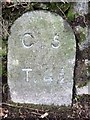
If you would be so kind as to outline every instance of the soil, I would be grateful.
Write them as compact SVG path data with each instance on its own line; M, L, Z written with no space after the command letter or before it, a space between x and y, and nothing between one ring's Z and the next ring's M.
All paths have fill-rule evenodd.
M9 90L7 82L7 60L8 44L7 44L9 33L10 35L10 28L14 21L24 13L28 11L42 9L46 9L52 11L57 11L65 20L67 16L66 16L68 8L63 13L62 10L58 10L55 5L53 2L53 4L49 3L25 3L27 2L21 3L14 3L16 4L10 3L11 4L3 2L2 3L2 43L3 49L6 48L6 55L5 53L2 57L2 70L3 68L2 77L2 105L0 105L0 115L2 120L44 120L89 120L90 118L90 95L86 95L84 94L80 96L77 96L76 93L75 85L77 84L79 87L85 85L90 80L90 76L86 77L86 72L85 59L90 59L90 46L82 51L79 50L78 41L79 43L79 35L77 34L75 34L76 38L77 48L76 58L76 62L74 80L74 86L73 93L74 91L73 98L73 102L71 106L58 106L50 105L52 106L38 105L13 103L10 99ZM80 25L84 27L87 25L88 27L90 23L90 18L88 17L90 13L88 13L88 14L84 16L85 18L85 22L82 16L79 16L71 21L68 21L68 18L67 20L71 26L74 31L75 26ZM82 71L80 72L77 71Z

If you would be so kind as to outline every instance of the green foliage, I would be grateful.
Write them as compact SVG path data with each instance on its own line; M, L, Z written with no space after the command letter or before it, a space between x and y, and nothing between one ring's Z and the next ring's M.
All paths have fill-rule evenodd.
M7 72L6 70L7 64L6 66L7 60L6 62L7 54L7 39L1 39L0 46L0 76L7 76Z
M2 49L0 49L0 57L4 56L8 53L6 53L6 48Z
M83 81L85 82L81 82L78 86L78 88L79 88L83 87L87 85L89 81Z
M2 75L2 64L0 60L0 78Z
M78 42L82 42L86 40L86 34L85 34L81 32L80 35L80 41Z
M52 3L47 5L48 9L53 10L53 11L57 9L56 3Z
M89 74L90 74L90 67L89 65L87 69Z
M67 13L69 8L70 8L71 4L69 3L64 3L66 4L62 4L59 6L65 14ZM59 4L58 3L58 5L59 5Z
M68 11L67 17L68 21L73 21L75 17L75 15L71 6L70 9Z

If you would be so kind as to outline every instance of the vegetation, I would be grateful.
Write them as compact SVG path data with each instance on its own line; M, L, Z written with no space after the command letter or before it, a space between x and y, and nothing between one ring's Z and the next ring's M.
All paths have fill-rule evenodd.
M60 15L66 20L68 21L72 28L76 36L77 48L77 52L76 65L75 70L76 68L75 75L75 82L78 86L82 86L86 84L89 77L85 74L87 73L86 70L85 63L83 62L87 57L88 56L87 52L89 48L88 48L81 52L78 48L78 45L80 41L80 36L82 40L83 39L85 38L85 35L81 33L80 35L76 30L75 32L75 27L79 25L84 27L89 25L90 21L88 17L90 15L81 16L73 11L73 7L75 3L52 3L54 2L48 3L30 3L25 2L19 3L8 3L2 2L2 22L0 23L2 27L2 40L0 38L0 41L2 41L0 44L0 79L2 75L2 90L3 94L2 97L3 104L1 109L0 110L1 111L0 115L3 117L2 120L5 119L12 119L17 120L15 119L28 120L41 120L39 119L48 120L71 120L69 119L76 120L74 119L83 120L90 119L90 111L89 113L90 105L90 96L88 95L76 96L75 98L72 106L67 106L69 107L63 106L57 106L51 105L51 106L24 104L16 104L11 102L8 96L9 96L9 91L7 83L7 63L8 41L8 37L10 33L10 28L14 21L24 13L28 11L35 10L47 10L58 13ZM44 117L42 119L42 115L45 115L45 113L49 113ZM90 67L88 67L88 71L90 71ZM2 43L2 47L1 49L1 45ZM85 17L85 22L84 20Z

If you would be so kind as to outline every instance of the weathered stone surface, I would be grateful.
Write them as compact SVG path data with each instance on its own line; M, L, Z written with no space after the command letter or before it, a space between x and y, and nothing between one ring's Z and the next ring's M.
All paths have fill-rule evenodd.
M90 46L90 28L87 27L86 29L86 33L85 30L83 33L87 35L85 37L87 38L81 43L80 48L81 52L82 51L89 48ZM89 55L88 54L88 56L89 56Z
M88 13L88 0L84 0L84 1L79 2L81 1L77 1L75 6L74 7L75 12L79 14L79 15L83 15Z
M87 49L87 54L84 56L84 62L81 63L83 63L82 66L80 73L77 74L80 74L81 72L81 76L77 79L80 80L82 85L78 85L76 82L77 85L76 86L77 95L86 94L90 94L90 59L89 55L90 41L90 28L87 28L88 31L86 33L86 38L84 42L81 42L81 47L79 43L79 46L80 50L83 51L86 49ZM85 59L86 56L88 58ZM82 84L83 83L85 84Z
M75 27L76 34L79 34L80 37L79 39L79 48L80 48L80 50L82 50L82 51L87 48L89 45L88 41L90 41L88 38L88 26L87 25L84 25L85 22L85 18L84 18L85 16L83 15L88 14L88 0L86 0L81 2L80 1L78 1L74 4L74 12L75 12L75 14L81 15L80 16L83 19L83 22L80 22L83 23L82 25L84 25L84 27L82 27L80 24L77 26ZM85 27L86 26L86 27Z
M74 34L73 34L72 30L68 24L68 23L63 20L59 15L45 11L31 11L33 12L28 12L24 14L19 18L17 19L11 28L11 35L9 36L8 43L8 82L10 89L11 97L12 101L22 103L44 104L50 105L49 104L61 105L65 104L67 105L71 103L72 99L73 78L73 74L75 62L76 47Z
M83 86L83 83L81 87L77 85L76 86L77 95L88 94L90 94L90 60L86 59L85 60L86 70L85 68L87 75L86 73L87 79L86 80L84 79L82 79L83 81L84 82L88 84L84 84ZM80 72L81 72L81 71L80 70ZM84 71L83 70L83 72L84 72ZM80 78L79 77L79 79L80 79ZM81 80L81 82L82 82L82 81Z

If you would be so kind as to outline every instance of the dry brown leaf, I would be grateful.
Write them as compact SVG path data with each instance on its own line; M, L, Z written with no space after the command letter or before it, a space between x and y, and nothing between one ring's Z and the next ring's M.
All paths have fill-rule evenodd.
M4 108L0 108L0 117L3 117L4 116L3 109Z

